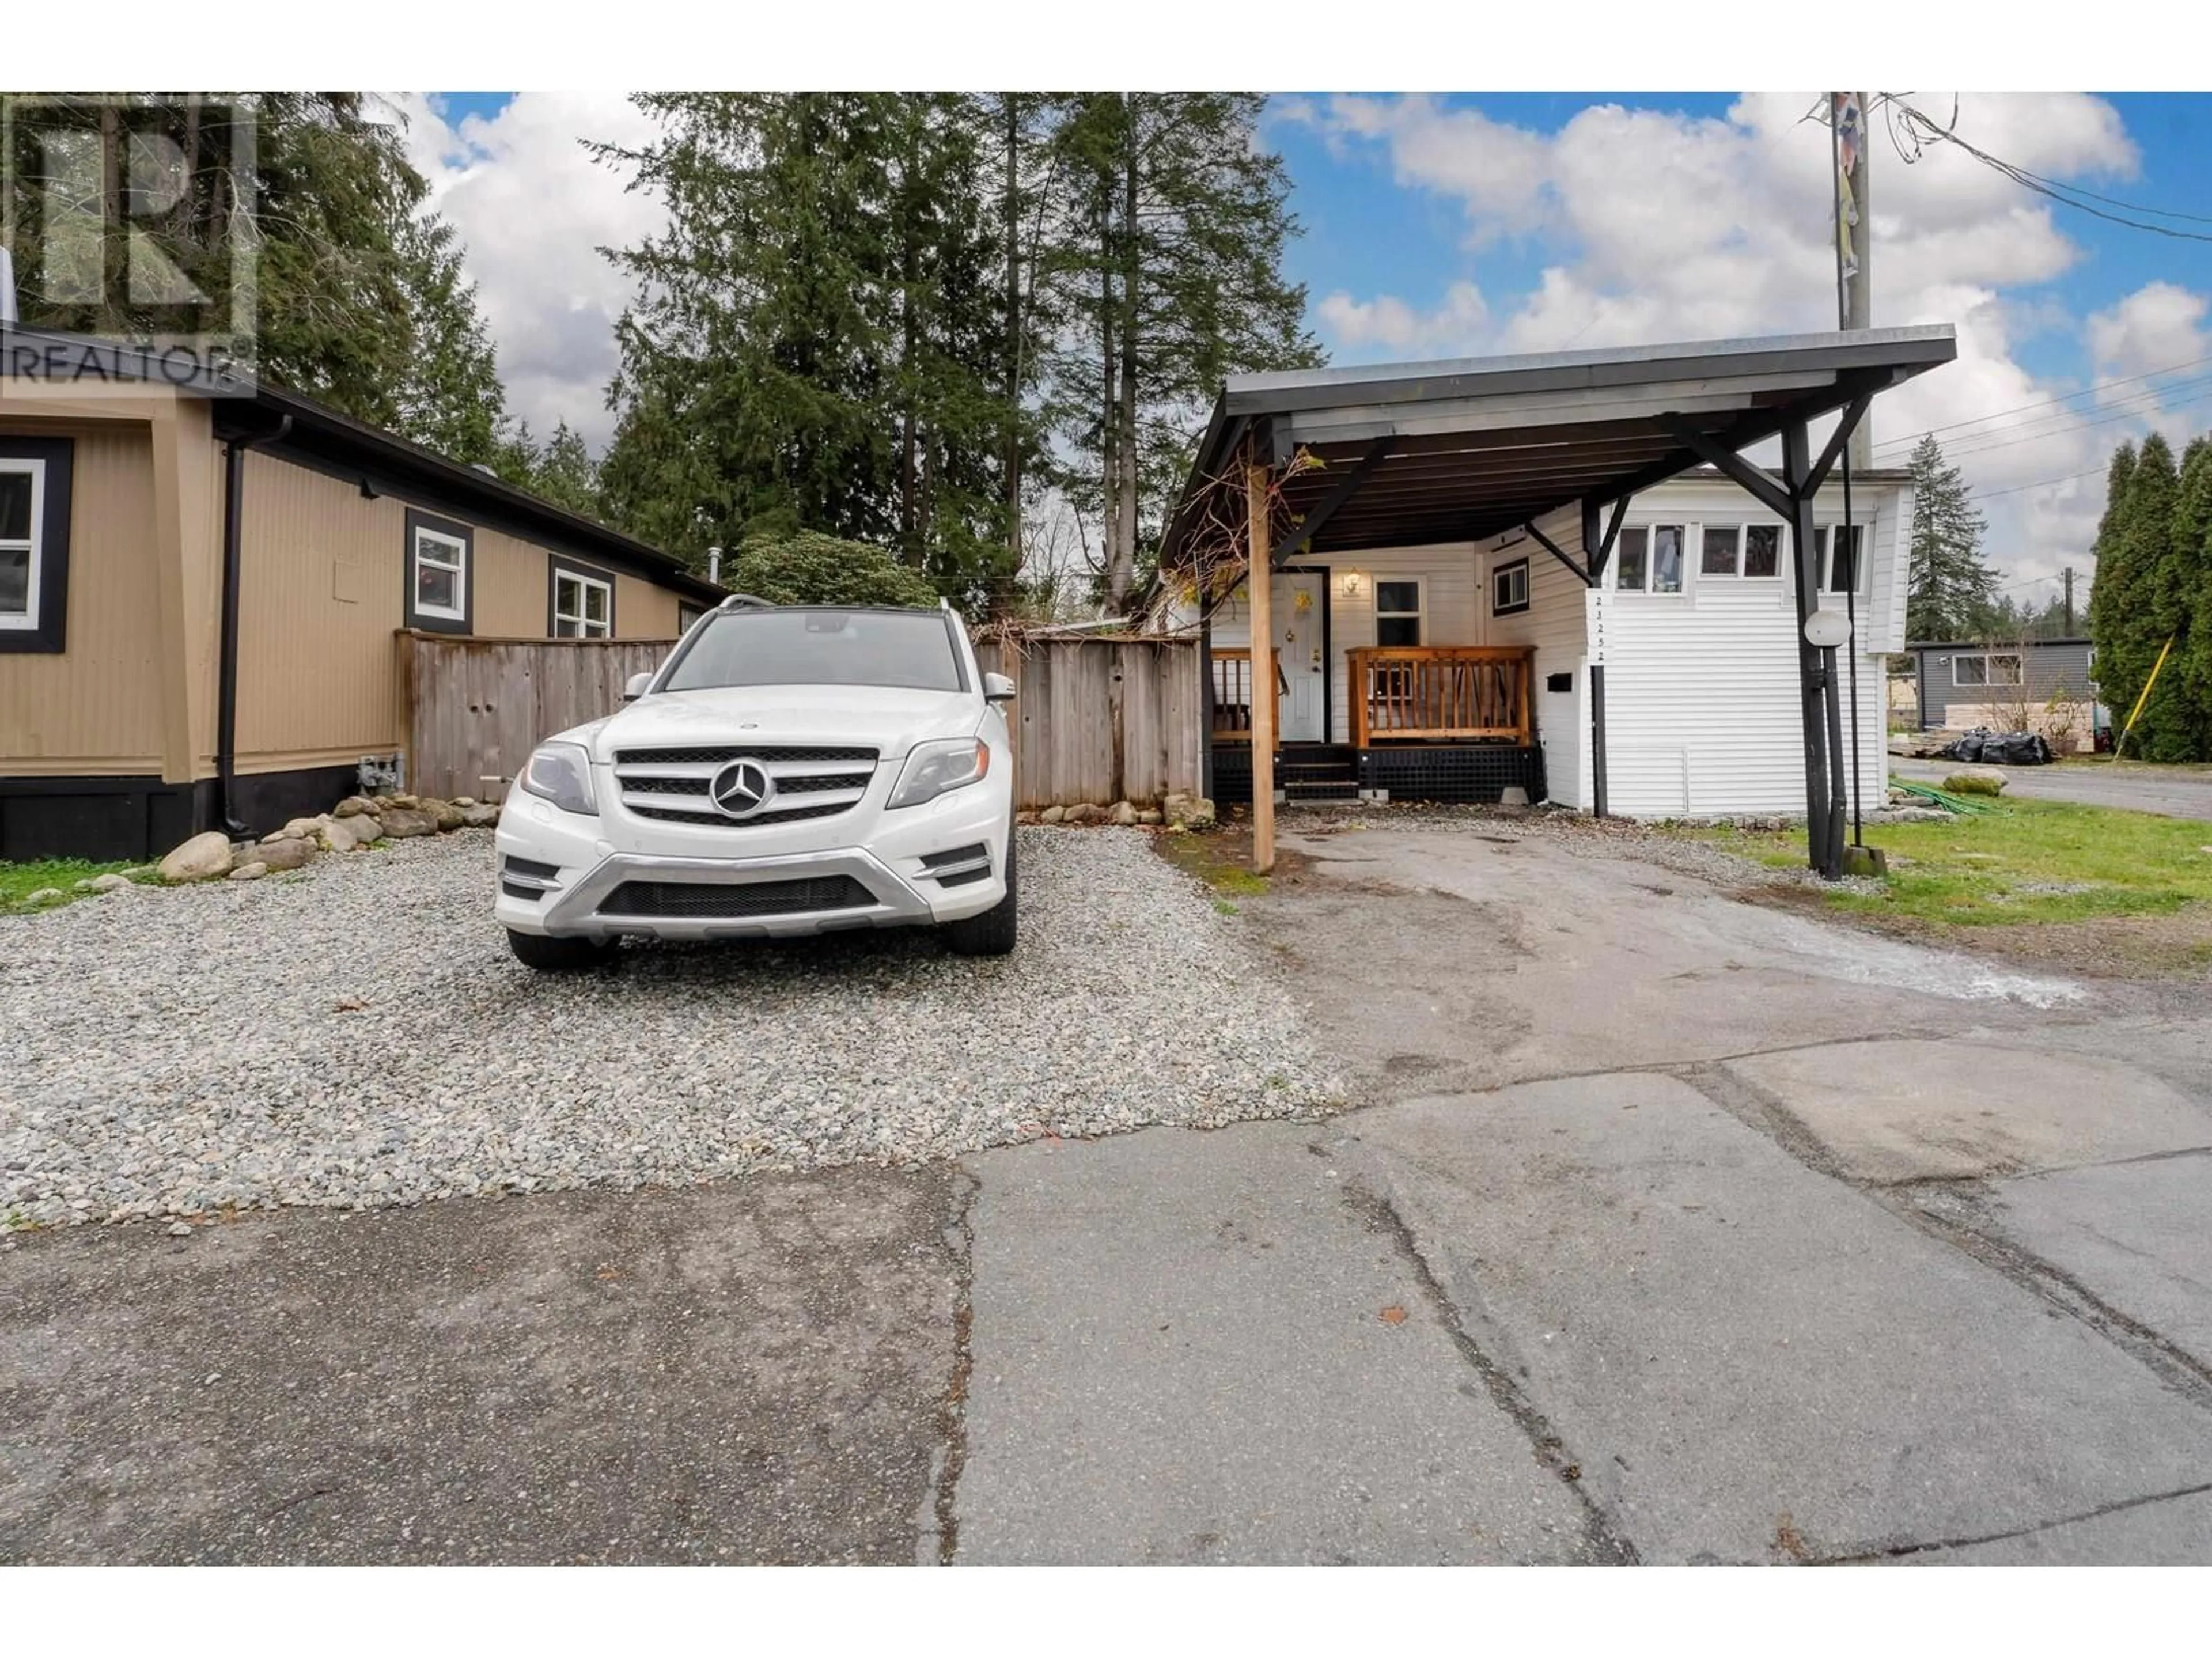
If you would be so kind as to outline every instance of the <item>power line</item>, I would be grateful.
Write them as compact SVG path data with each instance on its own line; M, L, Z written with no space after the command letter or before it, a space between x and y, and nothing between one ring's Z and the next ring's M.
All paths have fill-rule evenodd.
M1875 445L1878 450L1916 444L1919 438L1999 419L2006 416L2069 402L2102 391L2212 363L2211 356L2135 374L2093 383L2076 391L2034 402L2002 409L1989 415L1932 427Z
M2083 478L2102 476L2108 471L2108 465L2096 467L2062 477L2011 486L2001 489L1975 492L1974 499L1977 502L2027 490L2051 486Z
M1908 131L1918 145L1929 139L1953 143L1994 170L2027 189L2080 211L2117 224L2179 240L2212 242L2212 234L2147 222L2107 211L2076 197L2109 202L2116 200L2052 181L1976 147L1908 104L1897 104L1905 117ZM2131 212L2211 223L2212 220L2121 203ZM1910 165L1917 156L1905 155L1900 147L1900 157Z
M2201 404L2212 396L2212 391L2203 391L2187 397L2139 407L2126 408L2091 419L2066 422L2009 436L2010 428L1999 428L1992 434L1976 434L1977 439L1994 439L1997 441L1965 441L1956 449L1945 452L1946 459L1962 459L1990 453L2020 443L2063 436L2124 420L2145 420L2155 415Z

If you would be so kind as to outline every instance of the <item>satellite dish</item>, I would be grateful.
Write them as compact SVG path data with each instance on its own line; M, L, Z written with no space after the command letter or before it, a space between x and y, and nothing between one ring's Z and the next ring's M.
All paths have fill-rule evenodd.
M1803 626L1803 635L1808 643L1823 649L1838 647L1849 642L1852 631L1851 621L1844 611L1824 608L1814 611L1807 619Z

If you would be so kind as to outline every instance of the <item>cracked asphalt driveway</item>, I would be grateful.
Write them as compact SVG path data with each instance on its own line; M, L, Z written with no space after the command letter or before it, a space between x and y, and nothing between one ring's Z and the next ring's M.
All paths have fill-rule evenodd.
M179 1240L155 1227L70 1229L0 1253L0 1560L1175 1562L2207 1562L2212 1551L2212 1042L2193 989L2027 980L1726 897L1693 876L1535 834L1376 828L1291 816L1292 872L1241 905L1354 1082L1352 1109L1329 1120L1033 1143L917 1170L849 1169L673 1191L465 1200L352 1216L295 1211L213 1223Z

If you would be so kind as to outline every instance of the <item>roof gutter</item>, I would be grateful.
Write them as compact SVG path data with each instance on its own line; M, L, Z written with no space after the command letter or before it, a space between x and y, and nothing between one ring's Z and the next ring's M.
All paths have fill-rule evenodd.
M257 443L281 441L292 428L292 416L284 414L272 430L258 436L233 436L225 441L225 480L216 744L217 815L224 832L236 838L255 833L235 816L234 806L235 738L239 655L239 616L242 561L242 518L245 451Z

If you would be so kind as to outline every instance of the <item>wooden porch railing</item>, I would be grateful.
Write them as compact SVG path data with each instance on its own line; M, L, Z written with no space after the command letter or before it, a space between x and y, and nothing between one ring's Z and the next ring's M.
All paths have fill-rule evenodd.
M1534 741L1531 694L1534 650L1530 647L1432 647L1357 648L1347 652L1351 741L1363 750L1376 742L1456 738L1511 739L1525 748Z
M1212 650L1211 671L1215 680L1212 737L1218 741L1250 742L1252 725L1252 667L1249 649L1243 647L1217 647ZM1279 693L1285 688L1279 662L1275 668Z

